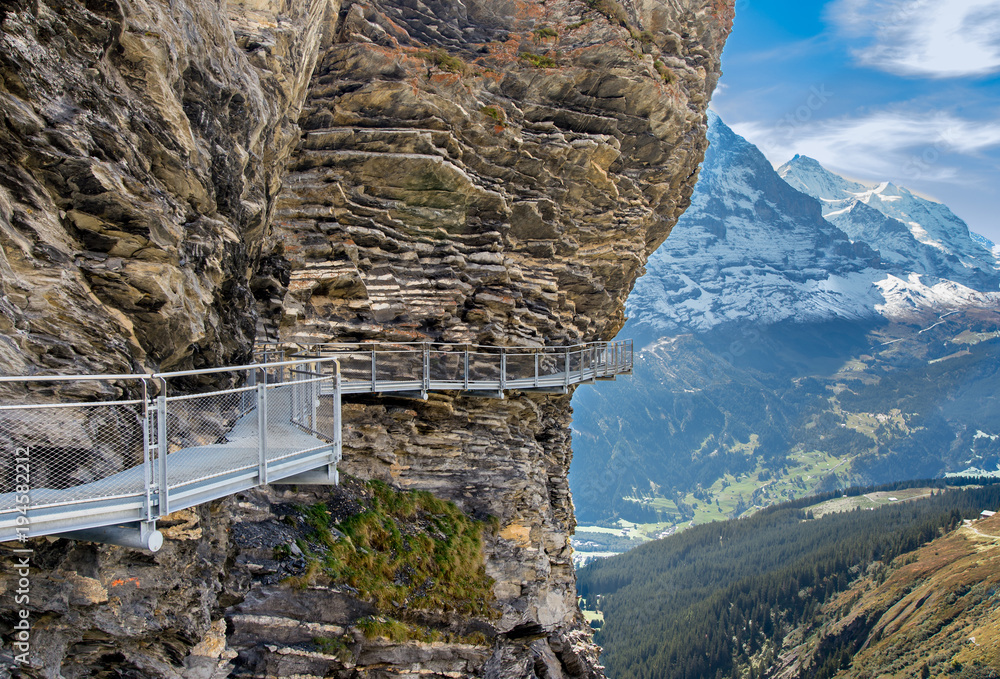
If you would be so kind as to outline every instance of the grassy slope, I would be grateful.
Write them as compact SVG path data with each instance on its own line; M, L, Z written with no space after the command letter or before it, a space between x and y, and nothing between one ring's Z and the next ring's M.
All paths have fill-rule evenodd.
M735 676L748 677L916 677L926 662L930 676L1000 677L1000 631L994 630L1000 611L1000 517L962 527L921 547L919 540L890 563L851 560L839 545L852 532L863 540L904 516L926 515L961 506L964 516L977 516L979 504L997 505L996 490L935 497L928 488L908 488L835 499L802 509L802 514L826 518L802 523L789 519L782 507L745 520L703 527L580 571L579 583L586 607L605 611L600 639L611 676L650 677L663 672L686 672L707 650L716 655L711 668L695 669L691 677L714 675L720 643L728 644L729 634L741 634L740 642L732 648ZM745 618L751 609L730 607L740 598L757 598L756 588L773 588L783 569L812 555L826 560L839 553L848 577L828 575L821 585L801 585L794 614L787 607L790 602L764 604L775 630L756 640L761 609L752 604L752 627L739 623L716 640L714 627L734 622L698 622L697 635L679 644L670 641L688 635L689 621L715 620L716 616ZM893 514L860 510L880 506ZM881 544L895 542L890 530ZM749 579L728 592L741 577Z
M823 607L824 622L804 636L801 642L775 661L783 669L768 676L793 677L810 661L808 649L824 648L828 650L843 645L861 649L836 677L882 677L896 679L920 676L925 664L928 676L999 676L1000 666L1000 515L968 525L933 541L910 554L896 560L880 585L879 578L865 577Z

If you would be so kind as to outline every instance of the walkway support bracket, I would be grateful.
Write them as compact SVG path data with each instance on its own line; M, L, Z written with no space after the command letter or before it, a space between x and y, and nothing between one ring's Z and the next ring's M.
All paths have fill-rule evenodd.
M75 540L108 544L156 552L163 546L163 535L155 528L155 521L133 524L99 527L57 534L58 537Z

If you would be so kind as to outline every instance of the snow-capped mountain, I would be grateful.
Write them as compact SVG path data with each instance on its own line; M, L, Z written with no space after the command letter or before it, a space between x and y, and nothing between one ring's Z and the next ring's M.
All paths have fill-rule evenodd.
M799 322L900 316L921 309L946 310L959 306L999 303L997 259L971 237L967 226L946 208L885 182L871 188L829 172L813 160L799 155L776 172L760 151L709 112L709 148L691 204L663 246L648 260L647 275L639 279L628 301L628 314L635 322L663 334L686 331L704 331L717 326L744 321L772 324L791 318Z
M824 217L842 229L854 240L866 241L880 252L887 269L897 274L913 272L959 282L981 291L996 291L1000 285L997 257L992 254L992 245L984 252L983 242L974 239L966 224L945 205L925 199L889 182L868 185L846 179L827 170L815 160L802 155L797 155L778 169L778 174L793 187L819 200L822 206Z
M1000 376L1000 301L990 244L975 240L948 209L887 184L868 187L828 172L812 160L798 157L784 169L819 199L797 190L779 176L758 149L710 115L708 151L688 210L650 261L627 302L628 322L622 334L639 340L635 373L626 381L575 393L571 488L580 521L669 521L684 525L724 517L729 496L734 517L747 508L836 487L934 476L967 469L1000 470L1000 401L995 397ZM733 491L735 479L756 479L748 496ZM813 469L810 456L819 451L839 460Z

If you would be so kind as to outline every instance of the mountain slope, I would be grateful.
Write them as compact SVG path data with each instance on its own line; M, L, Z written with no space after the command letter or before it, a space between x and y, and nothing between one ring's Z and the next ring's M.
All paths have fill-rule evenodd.
M932 665L934 674L947 674L957 651L963 664L977 661L1000 671L1000 648L993 622L1000 608L996 593L1000 555L1000 520L977 522L970 531L962 522L1000 504L1000 485L956 490L923 489L913 502L891 502L871 511L852 510L822 513L805 500L773 507L749 518L699 527L588 566L580 571L578 587L588 606L601 609L605 621L597 636L610 675L621 678L666 676L693 679L731 676L824 678L834 676L916 676L922 662ZM857 506L877 489L864 489L832 501ZM973 635L980 648L966 642Z
M878 676L890 679L919 676L997 677L1000 673L1000 636L996 624L1000 603L995 593L1000 585L1000 516L965 524L957 530L930 542L890 566L887 572L871 573L852 584L849 589L822 605L818 624L811 629L797 630L791 637L802 641L777 655L767 676L785 679L801 676L836 676L844 679Z
M647 275L639 279L628 301L627 313L639 324L656 331L705 330L718 325L747 320L771 323L790 318L816 320L871 317L874 305L882 300L869 277L861 273L878 264L878 256L866 243L852 243L848 235L824 219L818 203L784 183L757 148L730 130L714 113L709 112L709 148L690 207L662 247L648 260Z
M884 261L893 263L893 269L930 275L963 283L981 291L996 291L999 283L996 257L983 250L982 244L974 239L966 224L945 205L928 200L890 182L868 185L846 179L828 171L816 161L805 156L797 155L778 169L778 174L794 188L821 201L824 217L848 233L852 239L866 241L878 249Z
M675 524L715 520L818 490L968 470L1000 471L1000 405L995 396L1000 380L1000 293L989 291L989 251L963 233L982 266L967 268L958 259L966 244L946 252L920 242L903 222L871 206L893 202L887 197L852 202L843 230L822 217L821 202L785 184L759 151L712 116L709 133L711 143L691 207L649 262L627 303L629 321L622 334L636 338L639 351L634 376L598 390L579 390L574 400L574 461L569 478L580 522L636 521ZM820 196L865 188L816 167L810 184ZM968 284L938 275L953 272Z

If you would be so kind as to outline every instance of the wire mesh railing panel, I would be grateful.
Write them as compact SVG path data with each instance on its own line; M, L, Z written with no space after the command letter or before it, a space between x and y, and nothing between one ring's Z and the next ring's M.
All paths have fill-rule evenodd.
M24 505L20 500L27 496L27 507L34 507L112 497L142 494L144 490L144 410L142 402L111 402L99 404L61 405L53 407L15 407L0 409L0 512ZM28 493L17 492L28 488Z
M336 356L340 364L341 375L343 380L353 382L370 382L372 378L372 356L371 352L351 352L349 353L337 353Z
M483 353L469 352L469 378L470 382L499 382L501 371L501 357L499 353Z
M535 375L535 369L536 355L532 353L508 353L505 358L506 368L506 379L511 380L534 379Z
M321 395L318 401L316 412L316 428L314 433L328 443L334 443L339 440L340 424L340 413L339 400L332 394L330 395Z
M465 377L465 351L435 351L431 350L428 355L429 371L429 380L434 381L463 382Z
M539 377L551 377L565 374L565 355L561 353L544 353L539 356Z
M386 351L376 353L376 377L378 382L399 382L421 380L423 375L423 367L424 355L422 351Z
M167 486L173 488L223 474L249 468L258 465L259 452L258 407L245 411L247 400L243 393L254 390L251 386L239 389L191 396L168 398L166 427L168 444L167 473Z

